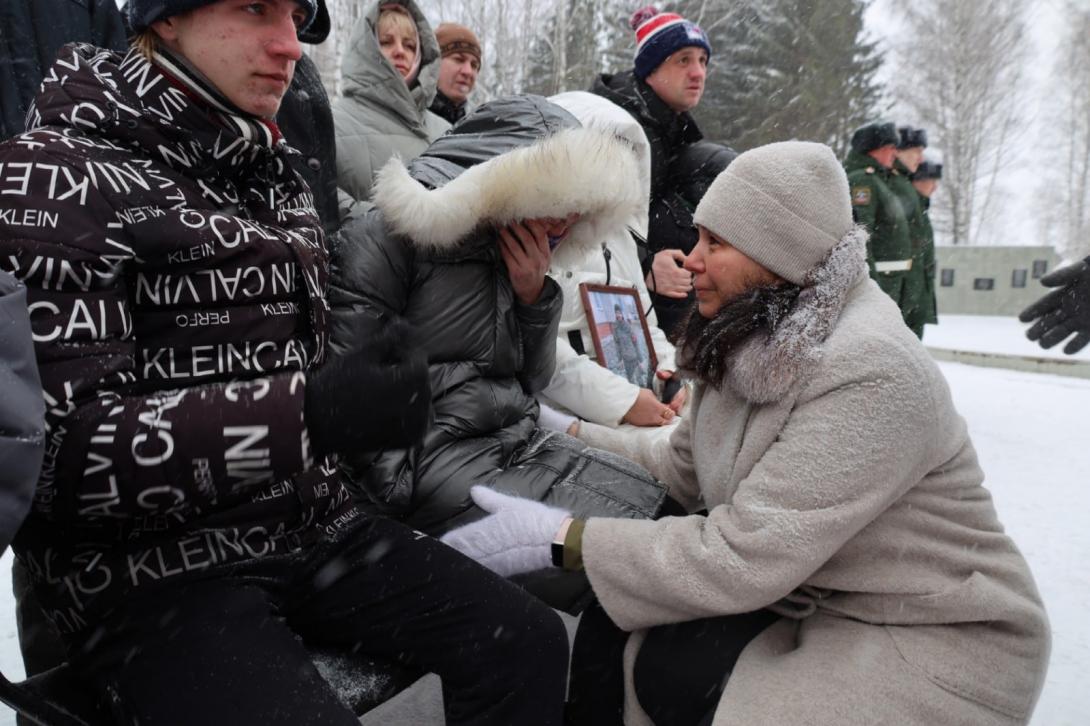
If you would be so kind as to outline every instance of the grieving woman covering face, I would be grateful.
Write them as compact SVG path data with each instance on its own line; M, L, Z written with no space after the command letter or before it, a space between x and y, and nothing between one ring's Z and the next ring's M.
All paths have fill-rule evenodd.
M760 724L1022 724L1028 722L1044 679L1050 635L1043 606L1025 561L1000 525L967 431L942 375L892 303L867 276L864 232L853 229L846 178L830 148L817 144L787 141L747 151L717 177L694 213L700 239L685 263L694 276L696 303L679 340L680 364L697 381L692 410L669 441L646 443L593 424L581 424L580 438L643 463L695 514L652 521L569 520L553 509L488 492L492 516L446 535L446 542L508 575L510 559L500 557L532 522L549 523L539 547L563 538L563 566L584 568L606 615L623 631L635 631L623 653L630 674L625 723ZM609 695L600 684L617 660L586 667L597 654L576 639L572 678L595 674L594 684L572 682L571 693ZM619 706L593 723L618 723Z
M350 220L341 231L334 249L331 295L334 352L347 353L383 329L391 316L406 318L409 328L404 347L425 353L429 360L432 417L424 438L414 446L355 451L347 457L361 501L432 535L482 516L468 492L477 483L595 515L644 518L655 514L665 492L643 469L617 457L592 450L572 438L537 429L538 403L533 396L550 382L556 363L556 343L562 303L560 286L546 273L552 260L563 267L599 250L602 239L620 233L643 201L636 152L626 141L600 129L580 128L572 114L538 96L521 96L494 100L479 107L408 165L392 159L376 182L375 208ZM573 581L572 595L589 590L584 579L546 569L549 582ZM574 610L578 603L550 588L549 604ZM547 556L536 568L550 568Z

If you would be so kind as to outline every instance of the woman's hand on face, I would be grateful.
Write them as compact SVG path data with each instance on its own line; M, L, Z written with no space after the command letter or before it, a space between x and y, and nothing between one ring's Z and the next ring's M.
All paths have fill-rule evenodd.
M663 296L680 299L687 297L692 286L692 274L679 265L685 261L685 255L680 249L664 249L656 253L653 259L651 270L647 276L646 282L649 290Z
M526 220L522 222L514 222L499 230L501 256L506 266L516 297L523 305L530 305L536 302L540 296L544 286L544 278L549 266L551 255L545 224L537 220Z

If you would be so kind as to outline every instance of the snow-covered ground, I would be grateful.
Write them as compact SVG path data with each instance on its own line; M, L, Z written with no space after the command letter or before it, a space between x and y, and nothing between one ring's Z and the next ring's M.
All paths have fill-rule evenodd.
M1025 337L1025 331L1031 326L1021 323L1014 317L962 315L939 315L939 325L926 325L923 341L928 347L971 352L982 352L1035 357L1090 361L1090 344L1072 356L1064 355L1062 343L1048 350L1041 349L1038 345Z
M1033 719L1032 726L1083 726L1090 722L1090 690L1085 683L1090 668L1090 635L1086 613L1090 611L1090 527L1086 524L1090 515L1090 429L1086 422L1090 409L1090 380L941 363L960 411L967 420L1002 521L1031 564L1050 616L1053 629L1053 647L1046 685ZM1035 356L1039 349L1021 344L1023 326L1009 318L950 316L926 331L925 342L935 347ZM21 677L10 583L10 553L0 560L0 669L10 678ZM0 705L0 725L14 724L14 716ZM1090 350L1079 357L1090 359Z
M956 404L967 421L1001 519L1031 565L1053 627L1053 645L1046 685L1032 722L1036 726L1083 726L1090 722L1090 690L1086 686L1090 663L1090 631L1087 627L1087 614L1090 610L1090 528L1086 524L1090 515L1090 429L1086 422L1090 407L1090 380L943 363L941 367L949 381Z

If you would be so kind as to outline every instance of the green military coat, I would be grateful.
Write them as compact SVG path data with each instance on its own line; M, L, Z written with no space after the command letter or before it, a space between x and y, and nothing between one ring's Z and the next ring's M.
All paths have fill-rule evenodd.
M924 214L920 202L921 196L913 186L909 178L910 172L899 160L895 160L890 182L890 187L897 197L905 213L911 247L912 266L905 276L901 307L902 313L906 323L918 337L922 338L925 321L925 299L928 295L927 276L923 257L924 241L924 232L923 228Z
M935 291L936 263L933 228L931 224L929 212L930 202L929 198L919 195L920 214L919 223L919 235L921 243L920 263L924 273L925 291L919 313L923 323L937 324L937 304Z
M888 295L904 310L906 281L912 266L912 249L908 220L905 209L893 187L894 179L901 177L894 170L881 167L873 158L860 152L852 151L844 162L850 188L853 213L856 222L866 227L871 236L866 251L871 276ZM915 194L914 188L908 187Z

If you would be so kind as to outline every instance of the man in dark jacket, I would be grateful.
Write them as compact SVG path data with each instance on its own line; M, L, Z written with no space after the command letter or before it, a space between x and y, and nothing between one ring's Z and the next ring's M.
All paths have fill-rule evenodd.
M436 28L436 38L440 47L441 58L436 94L429 109L453 125L466 115L468 98L474 89L481 67L482 55L480 42L470 28L456 23L444 22Z
M692 220L693 213L711 182L724 170L737 155L731 148L705 140L682 146L671 160L668 169L668 181L661 196L652 199L649 210L648 243L654 240L655 248L661 247L663 241L670 241L669 246L687 255L697 243L697 231ZM676 342L679 327L695 301L695 291L691 288L683 298L651 293L658 324L672 342Z
M2 390L0 397L0 553L7 548L29 510L42 459L44 444L44 407L27 313L25 288L8 274L0 270L0 383Z
M325 364L329 324L325 239L309 191L290 165L273 118L301 53L297 33L316 12L310 0L249 3L232 0L134 0L129 4L135 45L125 56L83 44L65 47L36 100L35 130L0 145L0 265L24 282L47 408L46 452L31 514L13 544L80 677L110 694L117 719L129 723L358 724L315 670L298 636L329 646L343 645L442 675L448 724L559 723L566 649L565 633L554 613L440 544L389 520L367 516L353 504L335 464L337 453L360 448L405 445L417 439L427 418L428 386L423 358L401 351L396 321L388 321L385 335L354 339L353 351Z
M636 10L629 22L636 34L637 48L633 70L615 74L603 74L596 79L591 90L625 109L640 122L647 136L651 151L650 203L654 214L657 201L670 195L669 164L684 146L702 140L702 135L690 112L699 104L703 91L711 48L705 32L695 24L674 13L660 13L653 5ZM649 234L648 245L654 258L646 278L647 289L655 296L686 300L692 290L691 275L680 267L685 257L678 240ZM659 325L669 334L671 323L660 318Z
M276 117L277 124L290 146L301 153L289 156L293 167L303 177L314 196L315 206L327 235L339 228L339 210L333 118L329 100L317 67L307 54L303 54L297 63L290 87L284 97ZM332 27L325 0L317 0L317 10L313 22L297 34L301 43L317 45L325 41Z
M0 141L24 131L28 107L61 46L70 42L88 42L98 46L119 50L126 46L125 30L115 0L6 0L0 4Z
M333 248L334 274L331 289L334 351L353 344L355 337L377 328L391 315L408 319L413 345L428 354L434 418L420 444L351 457L359 496L376 508L433 534L481 516L468 495L474 483L489 482L501 489L579 509L637 518L655 516L664 490L641 469L615 457L604 458L566 436L537 430L538 404L533 396L548 384L555 368L557 333L562 302L558 284L545 274L551 259L568 270L611 234L618 233L643 202L637 157L631 148L609 132L580 127L565 110L535 95L495 100L480 106L406 167L393 159L378 176L373 199L377 208L347 222ZM573 609L576 601L549 601Z
M844 163L849 183L854 220L868 230L867 258L871 276L905 313L905 282L913 263L907 216L891 184L894 179L900 176L893 168L899 136L893 122L872 122L861 127L852 134L850 152Z

